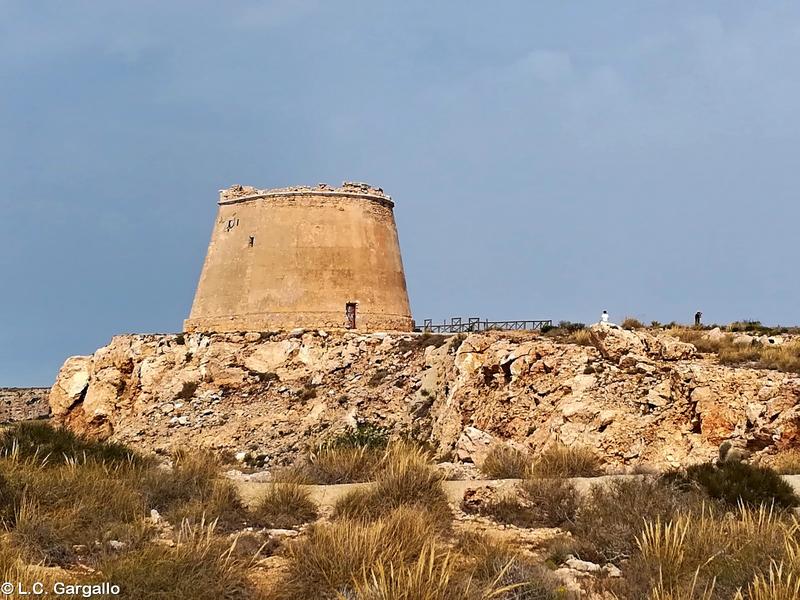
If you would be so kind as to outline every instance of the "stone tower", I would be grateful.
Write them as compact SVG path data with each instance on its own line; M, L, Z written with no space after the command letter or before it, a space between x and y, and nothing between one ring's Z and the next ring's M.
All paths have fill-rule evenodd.
M363 184L347 183L336 189L326 185L260 190L250 187L235 186L220 192L218 214L189 318L184 323L185 331L262 331L303 327L337 328L342 327L365 330L412 330L412 322L391 198L380 189Z

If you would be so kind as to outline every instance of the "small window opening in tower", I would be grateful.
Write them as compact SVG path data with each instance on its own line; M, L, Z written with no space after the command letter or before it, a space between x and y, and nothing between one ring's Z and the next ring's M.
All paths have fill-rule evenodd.
M253 247L254 246L254 242L255 238L254 236L249 236L249 247Z
M357 303L353 302L347 302L346 305L346 327L349 329L356 329L356 311Z
M237 218L233 218L228 220L226 228L226 231L230 231L232 228L236 227L239 223L239 219Z

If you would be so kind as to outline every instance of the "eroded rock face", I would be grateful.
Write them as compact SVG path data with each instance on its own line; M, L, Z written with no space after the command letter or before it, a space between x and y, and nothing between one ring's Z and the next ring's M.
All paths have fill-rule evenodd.
M355 422L366 421L431 443L443 456L478 462L496 440L510 440L535 451L557 441L588 446L613 465L650 463L669 467L711 459L726 438L758 454L793 445L800 436L800 377L779 372L719 366L713 359L698 356L694 347L670 337L600 325L592 327L593 347L562 343L528 332L489 332L451 338L441 346L428 345L410 333L361 335L349 332L299 331L284 333L145 335L118 336L92 356L68 358L50 394L53 417L78 431L123 441L145 449L164 451L177 446L199 446L266 456L266 465L290 463L301 451Z

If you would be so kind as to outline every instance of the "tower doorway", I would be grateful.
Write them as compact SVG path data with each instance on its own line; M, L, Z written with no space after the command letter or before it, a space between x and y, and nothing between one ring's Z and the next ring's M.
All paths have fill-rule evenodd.
M356 329L356 321L357 303L353 302L347 302L346 305L346 327L349 329Z

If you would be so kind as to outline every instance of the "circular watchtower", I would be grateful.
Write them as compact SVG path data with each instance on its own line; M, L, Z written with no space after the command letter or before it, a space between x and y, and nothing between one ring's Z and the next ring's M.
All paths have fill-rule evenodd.
M189 318L184 323L185 331L260 331L300 327L349 328L364 330L412 330L412 321L391 198L380 189L364 184L347 183L336 189L326 185L260 190L251 187L235 186L220 192L218 214Z

